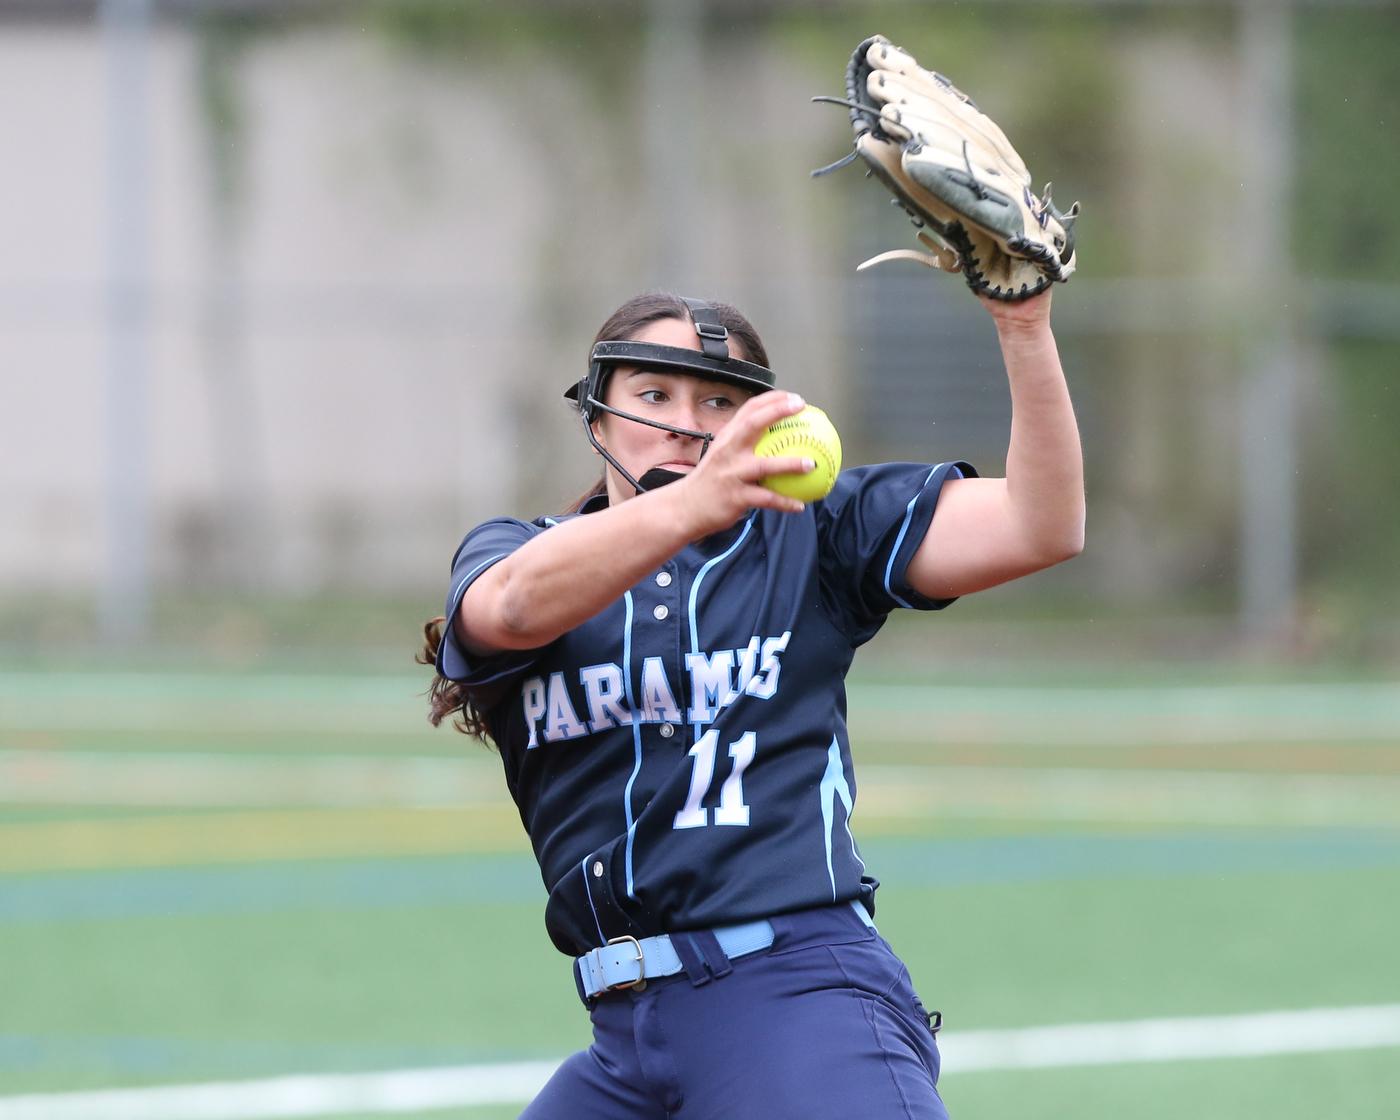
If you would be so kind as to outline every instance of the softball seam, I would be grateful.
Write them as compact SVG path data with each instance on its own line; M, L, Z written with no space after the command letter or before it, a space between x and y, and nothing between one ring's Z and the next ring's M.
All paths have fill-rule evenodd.
M781 434L769 444L769 449L765 457L776 457L781 453L794 446L798 445L799 441L794 434ZM813 445L825 456L827 469L833 469L836 457L830 444L823 440L811 437L800 442ZM794 473L813 473L811 472L790 472ZM840 472L833 471L833 475Z

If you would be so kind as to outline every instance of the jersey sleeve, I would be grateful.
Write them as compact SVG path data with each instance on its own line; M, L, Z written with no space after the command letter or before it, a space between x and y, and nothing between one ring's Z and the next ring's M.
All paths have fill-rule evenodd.
M978 475L970 464L960 461L937 465L896 463L857 467L841 472L831 493L814 507L818 527L822 594L837 625L858 645L872 638L891 611L899 607L924 610L942 609L955 600L932 600L920 594L906 583L907 567L929 528L944 481Z
M472 655L459 643L453 623L457 617L464 595L473 582L493 565L506 557L542 530L542 526L506 518L490 520L472 530L463 541L454 558L451 581L445 612L447 621L438 651L436 669L441 676L488 695L496 691L493 687L529 667L538 657L537 650L514 650L483 657Z

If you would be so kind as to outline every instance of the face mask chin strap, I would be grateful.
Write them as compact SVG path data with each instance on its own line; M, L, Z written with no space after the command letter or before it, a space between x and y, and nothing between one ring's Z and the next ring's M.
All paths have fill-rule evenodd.
M596 409L627 420L657 428L677 435L702 440L701 459L714 438L713 433L688 430L622 412L605 404L588 393L583 410L585 417L590 409ZM596 451L640 494L648 490L626 470L598 441L592 429L591 423L585 418L584 425L587 438Z

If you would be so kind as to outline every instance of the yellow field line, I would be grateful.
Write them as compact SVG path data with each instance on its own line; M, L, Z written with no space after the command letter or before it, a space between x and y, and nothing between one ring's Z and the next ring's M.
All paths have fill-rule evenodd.
M1155 825L1306 827L1400 827L1400 776L1135 771L1096 769L872 765L861 768L856 820L878 833L917 831L931 823L976 820ZM504 801L426 808L406 806L276 809L0 823L0 873L327 858L347 858L529 850L515 806Z
M515 807L507 802L453 808L369 808L255 811L13 823L0 825L0 873L331 858L445 854L473 852L529 851L528 842Z
M1394 827L1400 824L1400 776L1386 775L1285 774L1120 769L869 765L857 771L860 782L856 816L864 822L880 818L970 819L1191 825L1202 826L1230 825L1276 827Z

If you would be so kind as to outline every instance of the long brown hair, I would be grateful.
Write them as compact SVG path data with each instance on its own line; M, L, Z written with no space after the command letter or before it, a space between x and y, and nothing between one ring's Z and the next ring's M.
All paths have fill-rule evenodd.
M680 297L664 292L650 292L633 297L616 310L602 326L589 348L590 354L597 342L630 340L651 323L666 319L690 320L689 308ZM450 718L455 729L490 744L492 738L482 710L478 708L469 690L459 683L436 674L427 692L430 706L429 720L435 727ZM737 308L725 303L711 302L717 316L741 352L735 356L763 366L770 365L766 350L754 326ZM423 625L424 647L414 658L418 664L435 665L448 620L440 615ZM590 488L566 506L561 515L576 514L591 498L607 493L605 472Z

